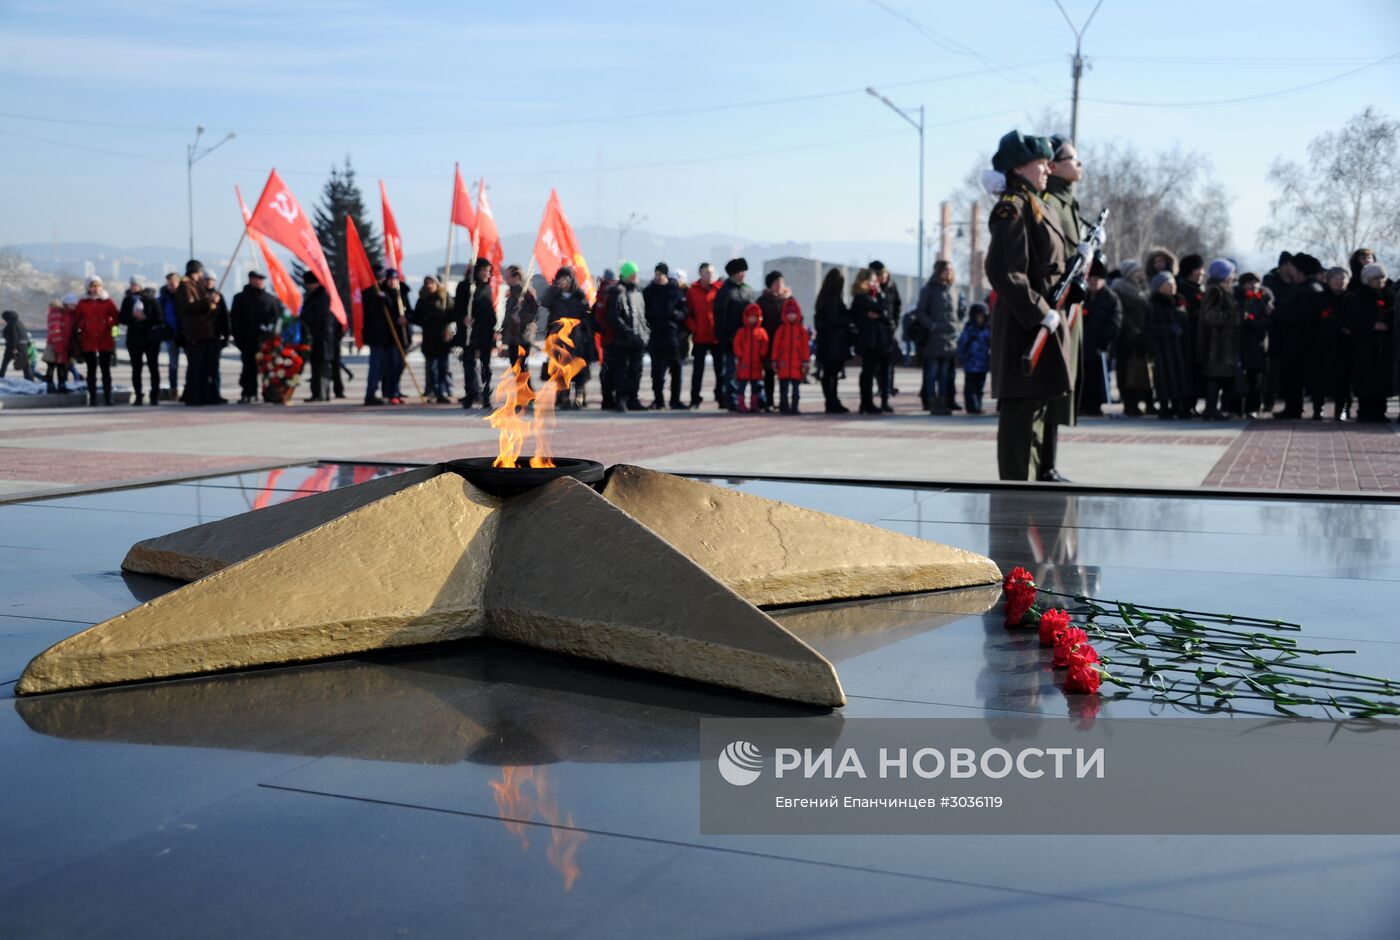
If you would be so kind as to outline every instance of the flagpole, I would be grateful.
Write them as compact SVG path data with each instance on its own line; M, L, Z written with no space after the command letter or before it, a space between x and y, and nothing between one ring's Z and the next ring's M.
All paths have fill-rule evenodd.
M455 211L455 207L458 196L456 182L459 175L459 164L454 164L454 192L452 206L449 215L449 221L446 256L444 268L442 274L442 288L445 296L447 288L447 280L450 275L450 270L453 242L455 231Z
M426 403L427 398L416 378L416 374L408 367L407 355L398 331L398 326L390 315L386 298L386 302L381 306L396 347L400 353L404 371L408 372L415 387L416 394ZM398 302L402 305L402 294L395 291ZM378 284L374 287L378 291Z
M216 287L216 292L222 294L223 285L227 277L231 270L233 261L237 256L248 234L248 223L245 222L241 235L230 257L230 263L226 265L223 273L220 278Z

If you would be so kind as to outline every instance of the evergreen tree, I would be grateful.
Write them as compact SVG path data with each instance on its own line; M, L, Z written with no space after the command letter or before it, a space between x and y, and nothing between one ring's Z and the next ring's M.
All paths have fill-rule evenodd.
M371 263L378 270L382 263L382 244L373 224L366 216L362 195L357 184L348 153L342 170L332 166L329 177L323 188L320 203L313 211L313 224L345 309L349 312L351 305L348 266L345 244L346 234L345 218L348 214L352 218Z

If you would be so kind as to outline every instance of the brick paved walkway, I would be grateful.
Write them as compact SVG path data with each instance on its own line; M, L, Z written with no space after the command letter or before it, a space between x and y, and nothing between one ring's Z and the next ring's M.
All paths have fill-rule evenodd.
M1264 419L1250 422L1204 481L1205 486L1275 489L1400 492L1400 438L1389 425L1340 424L1335 422L1283 421Z
M364 393L352 383L346 402L276 406L64 408L0 411L0 496L323 458L425 462L495 451L495 436L478 411L469 414L456 406L415 405L368 409L356 404ZM894 416L823 416L819 396L810 386L803 416L727 415L707 402L700 413L663 411L614 415L590 411L560 414L553 440L555 453L586 455L607 463L630 461L670 470L742 474L765 473L983 482L995 477L996 415L933 417L918 411L916 373L901 369ZM1205 423L1126 419L1116 414L1061 431L1060 470L1076 482L1118 484L1151 489L1156 486L1400 492L1400 439L1389 426L1272 421ZM842 387L848 405L855 400L853 375ZM225 382L236 388L226 362Z

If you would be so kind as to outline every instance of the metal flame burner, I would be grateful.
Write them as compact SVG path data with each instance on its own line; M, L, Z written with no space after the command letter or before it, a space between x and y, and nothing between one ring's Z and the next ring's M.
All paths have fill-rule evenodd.
M560 477L572 477L599 490L604 480L604 466L596 461L574 458L554 457L554 468L533 468L529 466L530 455L523 455L518 459L516 468L493 467L494 457L474 457L445 462L442 467L461 476L483 491L502 498L515 496L548 483Z

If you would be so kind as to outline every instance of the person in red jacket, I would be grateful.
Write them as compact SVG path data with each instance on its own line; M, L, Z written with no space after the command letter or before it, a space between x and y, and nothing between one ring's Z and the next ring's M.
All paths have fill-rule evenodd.
M756 303L749 303L743 311L743 323L733 340L738 388L736 402L737 410L744 412L760 412L764 410L763 383L767 354L769 347L769 335L762 325L762 310ZM744 402L744 390L747 383L751 389L750 403L746 406Z
M45 379L48 392L66 394L69 390L67 381L71 367L71 342L75 329L78 298L75 294L67 294L60 300L49 304L46 331L46 344L42 359L48 364Z
M688 313L683 328L692 336L693 364L690 405L693 409L702 403L701 389L706 354L710 357L712 371L715 379L716 398L721 380L721 366L715 330L713 304L720 285L713 277L713 266L708 262L701 262L698 271L698 279L690 285L686 295Z
M803 320L799 305L791 296L783 301L780 317L780 323L773 338L770 358L775 368L777 378L780 384L780 414L799 414L800 385L806 376L811 353L811 335Z
M119 311L104 288L101 278L95 276L87 280L87 294L77 305L75 318L78 350L83 354L87 366L86 377L90 407L97 404L96 385L98 368L100 367L104 394L104 403L109 406L113 404L112 393L111 366L115 349L113 330L117 324Z

